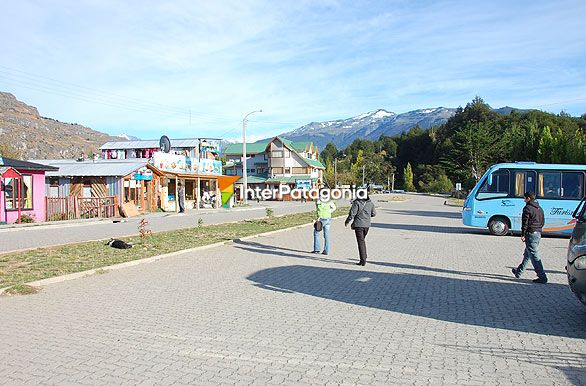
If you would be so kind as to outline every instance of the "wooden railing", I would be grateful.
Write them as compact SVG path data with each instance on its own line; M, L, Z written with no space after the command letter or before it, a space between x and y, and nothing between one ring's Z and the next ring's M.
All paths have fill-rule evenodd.
M76 219L99 218L109 218L118 216L118 197L114 196L83 198L81 197L70 196L68 197L46 197L46 217L47 221L55 221Z

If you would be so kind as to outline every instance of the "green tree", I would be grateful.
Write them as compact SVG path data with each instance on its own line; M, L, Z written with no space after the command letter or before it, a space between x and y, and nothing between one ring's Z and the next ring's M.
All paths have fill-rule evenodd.
M404 190L407 191L414 191L416 190L413 182L413 173L412 168L410 163L407 163L407 165L404 170L403 181L404 179Z
M537 161L545 163L549 163L553 162L554 155L555 149L555 141L551 133L549 126L545 126L542 130L537 154Z
M321 150L320 157L321 161L325 164L329 162L333 162L333 161L339 151L337 149L334 143L328 143L322 151Z

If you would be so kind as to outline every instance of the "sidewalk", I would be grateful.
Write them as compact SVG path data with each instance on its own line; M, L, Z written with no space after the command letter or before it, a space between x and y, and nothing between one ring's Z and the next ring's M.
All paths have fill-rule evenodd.
M155 232L167 231L197 226L200 218L204 225L215 224L266 217L265 209L270 206L276 215L310 211L314 209L314 203L282 202L265 201L260 203L253 202L247 207L214 210L208 209L187 211L184 215L173 212L155 212L140 216L124 219L120 222L115 223L113 219L97 219L66 221L62 222L33 224L24 224L17 226L8 225L0 227L0 253L26 249L60 245L79 242L101 240L129 236L138 234L138 226L141 219L145 217L150 223L148 228Z
M311 254L312 232L307 227L175 256L106 273L46 286L39 295L0 298L0 378L11 384L139 384L328 384L517 385L524 384L585 385L586 376L586 333L583 326L586 308L571 295L564 272L566 239L547 238L542 241L542 257L551 282L545 286L530 283L531 275L518 281L509 272L523 253L519 237L496 237L462 226L458 208L445 207L441 198L416 197L408 202L382 202L367 238L369 257L366 267L356 266L357 250L352 231L343 225L343 218L335 219L331 228L332 250L329 256Z

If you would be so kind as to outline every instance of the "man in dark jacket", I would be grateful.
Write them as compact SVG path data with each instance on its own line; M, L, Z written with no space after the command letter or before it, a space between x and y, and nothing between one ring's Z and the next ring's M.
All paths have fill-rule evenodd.
M538 277L532 282L544 284L548 282L539 254L539 245L542 229L544 225L544 214L543 210L535 200L535 194L532 192L526 192L524 195L526 204L523 210L522 217L521 239L525 244L525 248L522 262L517 268L513 268L512 271L516 278L520 278L530 259Z
M367 255L365 239L371 224L371 217L375 217L376 213L373 203L368 196L364 199L357 199L353 202L347 218L345 222L345 226L351 223L351 227L355 232L359 252L360 260L357 264L363 266L366 264Z

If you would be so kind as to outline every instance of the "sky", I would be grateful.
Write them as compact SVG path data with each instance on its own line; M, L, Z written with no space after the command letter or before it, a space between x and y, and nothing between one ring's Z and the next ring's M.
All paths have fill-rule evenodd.
M153 140L164 134L174 138L198 137L241 138L243 117L252 111L263 110L248 117L247 138L258 139L286 132L312 122L343 119L379 109L402 113L423 108L464 106L478 95L493 107L535 108L558 114L562 110L576 117L586 112L586 0L445 1L387 0L375 1L299 0L170 0L166 1L62 0L23 0L3 2L0 15L0 91L10 92L20 100L39 109L40 115L72 123L78 123L112 135L125 134Z

